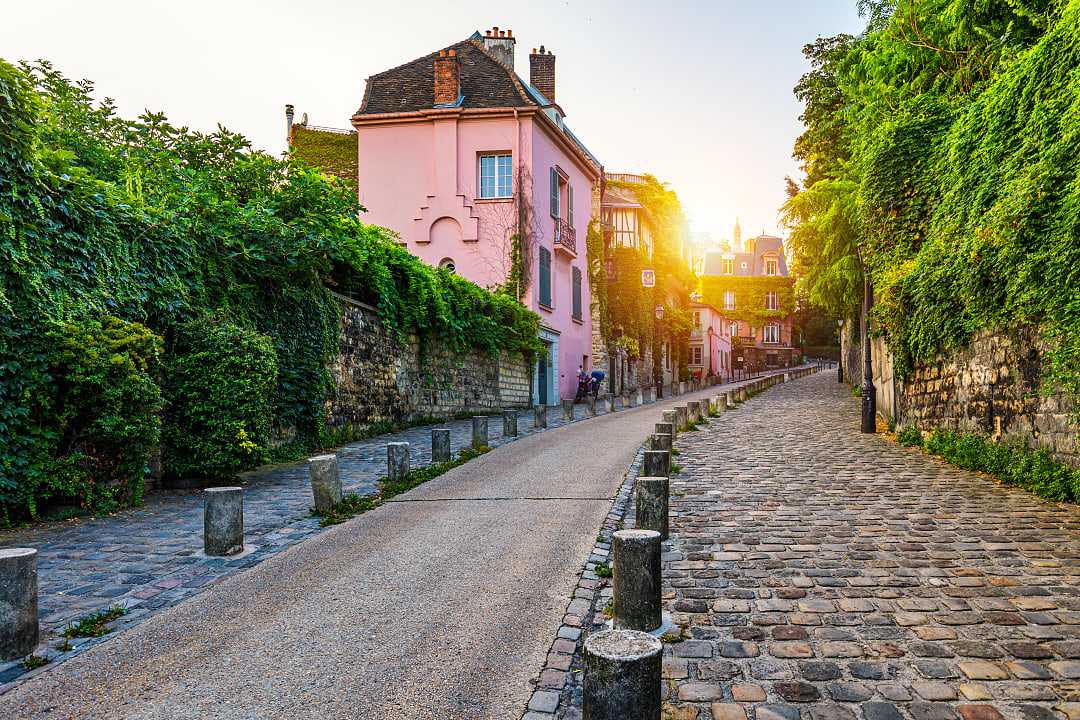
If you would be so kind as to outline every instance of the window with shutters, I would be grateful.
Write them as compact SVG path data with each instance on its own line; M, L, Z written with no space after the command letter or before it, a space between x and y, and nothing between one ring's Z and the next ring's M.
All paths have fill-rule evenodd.
M701 366L703 363L703 346L693 346L691 349L691 356L690 365Z
M572 318L581 322L582 316L582 274L580 268L574 267L572 270Z
M539 292L540 294L539 303L548 308L552 308L551 273L551 253L547 248L541 247L539 250Z
M556 167L551 167L549 172L550 192L550 215L555 218L560 217L560 177Z

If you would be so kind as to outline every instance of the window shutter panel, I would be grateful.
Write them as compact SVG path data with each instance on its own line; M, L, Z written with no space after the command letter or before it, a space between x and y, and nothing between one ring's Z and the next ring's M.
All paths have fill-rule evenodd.
M578 319L582 319L582 274L579 268L574 267L572 272L573 284L573 294L572 313L574 318Z
M559 198L558 175L557 170L553 167L549 170L550 192L550 213L552 217L559 217Z
M548 307L552 307L551 296L550 251L545 248L540 248L539 254L540 276L540 303Z
M568 184L568 222L570 227L574 227L574 209L573 188L571 184Z

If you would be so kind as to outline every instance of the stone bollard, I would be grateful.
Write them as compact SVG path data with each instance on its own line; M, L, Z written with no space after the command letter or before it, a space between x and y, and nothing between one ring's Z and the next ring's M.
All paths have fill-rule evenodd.
M679 428L675 411L664 411L662 416L665 424L669 424L671 427L671 434L673 441L678 438Z
M661 720L661 673L663 646L659 639L643 632L628 630L605 630L589 636L584 643L583 716L584 720Z
M688 426L688 406L677 406L675 409L676 424L680 432L681 431Z
M844 383L844 378L843 369L841 365L837 363L837 379L838 383Z
M679 381L679 395L683 395L687 393L688 390L686 381Z
M606 395L605 398L606 409L608 413L613 413L617 411L617 407L614 395Z
M650 438L649 449L652 450L671 451L672 447L672 441L670 433L658 433L660 432L652 434Z
M39 641L37 563L37 550L33 548L16 547L0 549L0 662L20 659L34 652Z
M434 428L431 432L431 448L432 462L436 464L451 461L451 431L447 428Z
M635 523L637 528L643 530L651 530L659 533L661 540L667 540L669 536L669 479L665 477L646 477L642 476L637 479L636 493L636 516Z
M670 422L662 422L660 423L655 423L654 428L654 433L668 435L673 440L674 438L673 427Z
M700 401L688 401L687 405L688 421L689 423L694 424L698 422L702 419L702 410Z
M320 513L328 510L341 501L342 497L342 487L336 454L327 454L308 458L307 462L315 510Z
M410 456L409 452L410 446L408 442L392 442L387 444L387 464L388 472L387 476L390 481L403 479L410 473Z
M209 556L226 556L240 553L243 549L244 529L243 506L243 489L238 487L207 488L204 492L204 553Z
M574 421L574 402L571 400L564 400L562 401L563 419L568 423Z
M644 460L641 475L649 477L668 477L670 474L671 452L664 450L646 450L644 454Z
M518 415L516 410L503 410L503 437L516 437L518 434Z
M596 417L598 413L596 403L596 398L590 395L587 399L587 408L588 414L592 417Z
M645 400L644 391L640 388L635 391L634 398L635 405L638 406L644 404Z
M472 449L478 449L488 445L489 440L488 427L488 416L472 416Z
M548 428L547 415L547 405L536 405L534 408L534 428Z
M661 602L661 592L660 533L653 529L617 530L613 535L612 549L613 555L613 626L617 629L637 630L648 632L660 627L662 623Z
M717 412L721 413L725 412L728 408L727 395L725 394L721 394L716 397L716 406Z
M623 410L631 407L630 396L629 392L624 391L620 397Z

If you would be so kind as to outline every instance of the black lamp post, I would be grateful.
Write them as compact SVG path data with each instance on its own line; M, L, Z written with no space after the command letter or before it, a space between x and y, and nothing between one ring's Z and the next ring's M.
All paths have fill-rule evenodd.
M871 343L869 331L870 318L869 314L872 303L873 292L868 269L864 267L864 294L861 318L861 333L863 345L863 380L861 392L862 398L862 408L861 429L863 433L876 433L876 392L873 382L873 373L871 357Z

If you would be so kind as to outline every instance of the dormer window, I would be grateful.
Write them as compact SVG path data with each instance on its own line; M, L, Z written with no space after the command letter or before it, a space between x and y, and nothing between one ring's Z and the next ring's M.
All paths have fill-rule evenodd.
M766 257L764 263L765 275L770 276L775 276L779 274L778 261L775 257Z
M728 275L734 275L734 259L723 259L721 263L721 274Z

